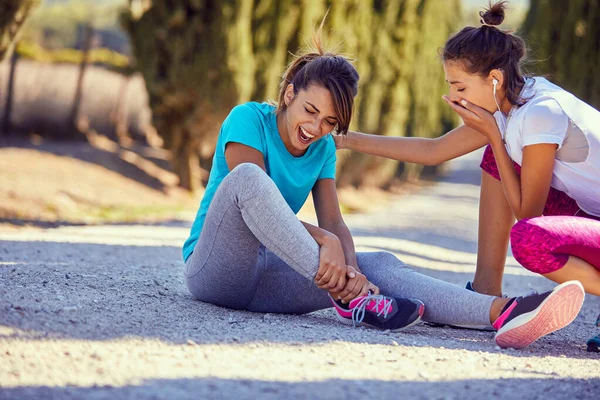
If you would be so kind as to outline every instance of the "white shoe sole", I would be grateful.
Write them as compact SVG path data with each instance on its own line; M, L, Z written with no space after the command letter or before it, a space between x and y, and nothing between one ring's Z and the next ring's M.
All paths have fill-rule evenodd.
M495 336L495 340L498 346L502 348L509 348L520 349L525 347L542 337L548 334L568 326L577 316L582 306L585 296L585 292L583 287L579 281L568 281L554 288L552 292L537 308L530 312L519 316L515 318L506 324L499 330Z

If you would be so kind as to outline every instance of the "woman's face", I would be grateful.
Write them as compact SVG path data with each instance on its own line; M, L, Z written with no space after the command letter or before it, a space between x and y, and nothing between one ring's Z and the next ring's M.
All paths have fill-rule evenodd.
M338 122L334 109L333 99L329 91L321 86L313 85L309 86L306 90L301 90L294 95L293 90L293 86L289 84L285 94L286 109L281 115L281 126L278 118L278 127L283 140L288 150L292 155L299 156L305 153L309 145L332 132L336 126Z
M448 98L453 102L458 103L463 99L480 107L491 113L497 112L498 108L494 99L492 80L495 78L491 75L485 79L478 75L471 74L464 70L461 64L453 61L448 61L444 63L445 78L449 85L449 91ZM502 102L501 81L497 85L496 99L500 105Z

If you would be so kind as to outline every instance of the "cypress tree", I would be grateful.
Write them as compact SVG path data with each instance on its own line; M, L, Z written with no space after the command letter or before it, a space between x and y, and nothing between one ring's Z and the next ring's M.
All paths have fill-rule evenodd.
M4 59L7 55L8 51L27 18L31 13L36 5L38 4L38 0L3 0L0 6L0 61Z
M571 0L567 2L561 3L561 12L556 11L557 3L549 0L531 0L531 6L523 25L522 32L533 50L533 58L540 73L548 75L550 79L598 109L600 109L600 4L597 0Z
M448 119L444 104L439 99L444 90L443 69L435 53L453 29L460 0L449 0L441 8L436 0L341 0L334 3L322 0L224 0L157 0L138 18L131 12L124 14L124 24L131 37L135 56L146 81L157 130L173 154L174 165L184 187L195 190L199 150L213 147L220 122L235 104L249 100L262 101L276 98L281 75L290 57L306 44L325 13L330 10L322 36L326 44L340 45L342 52L356 59L355 64L361 76L359 94L355 104L355 116L352 128L375 134L400 136L411 135L440 135ZM354 153L339 156L339 184L384 185L397 174L398 162L380 159Z

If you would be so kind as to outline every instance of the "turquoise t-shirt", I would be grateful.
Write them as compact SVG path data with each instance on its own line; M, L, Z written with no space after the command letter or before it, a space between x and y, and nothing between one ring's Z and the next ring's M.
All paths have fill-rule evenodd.
M295 157L288 152L277 129L275 107L266 103L249 102L235 107L222 124L217 143L208 183L189 236L183 247L183 257L185 261L192 253L200 235L209 206L219 185L229 172L225 157L225 149L228 142L242 143L263 153L267 175L273 180L291 209L296 213L301 209L317 180L330 178L335 180L336 150L333 138L328 135L310 145L303 156Z

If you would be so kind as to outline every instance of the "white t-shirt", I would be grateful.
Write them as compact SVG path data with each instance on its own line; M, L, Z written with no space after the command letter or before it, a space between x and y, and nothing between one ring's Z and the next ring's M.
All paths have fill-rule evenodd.
M504 139L508 153L517 164L522 165L523 147L531 145L549 143L558 145L551 186L564 192L575 200L581 209L591 215L600 216L600 112L559 87L542 78L528 78L528 80L520 95L526 102L523 106L513 108L507 118L498 110L494 115Z

